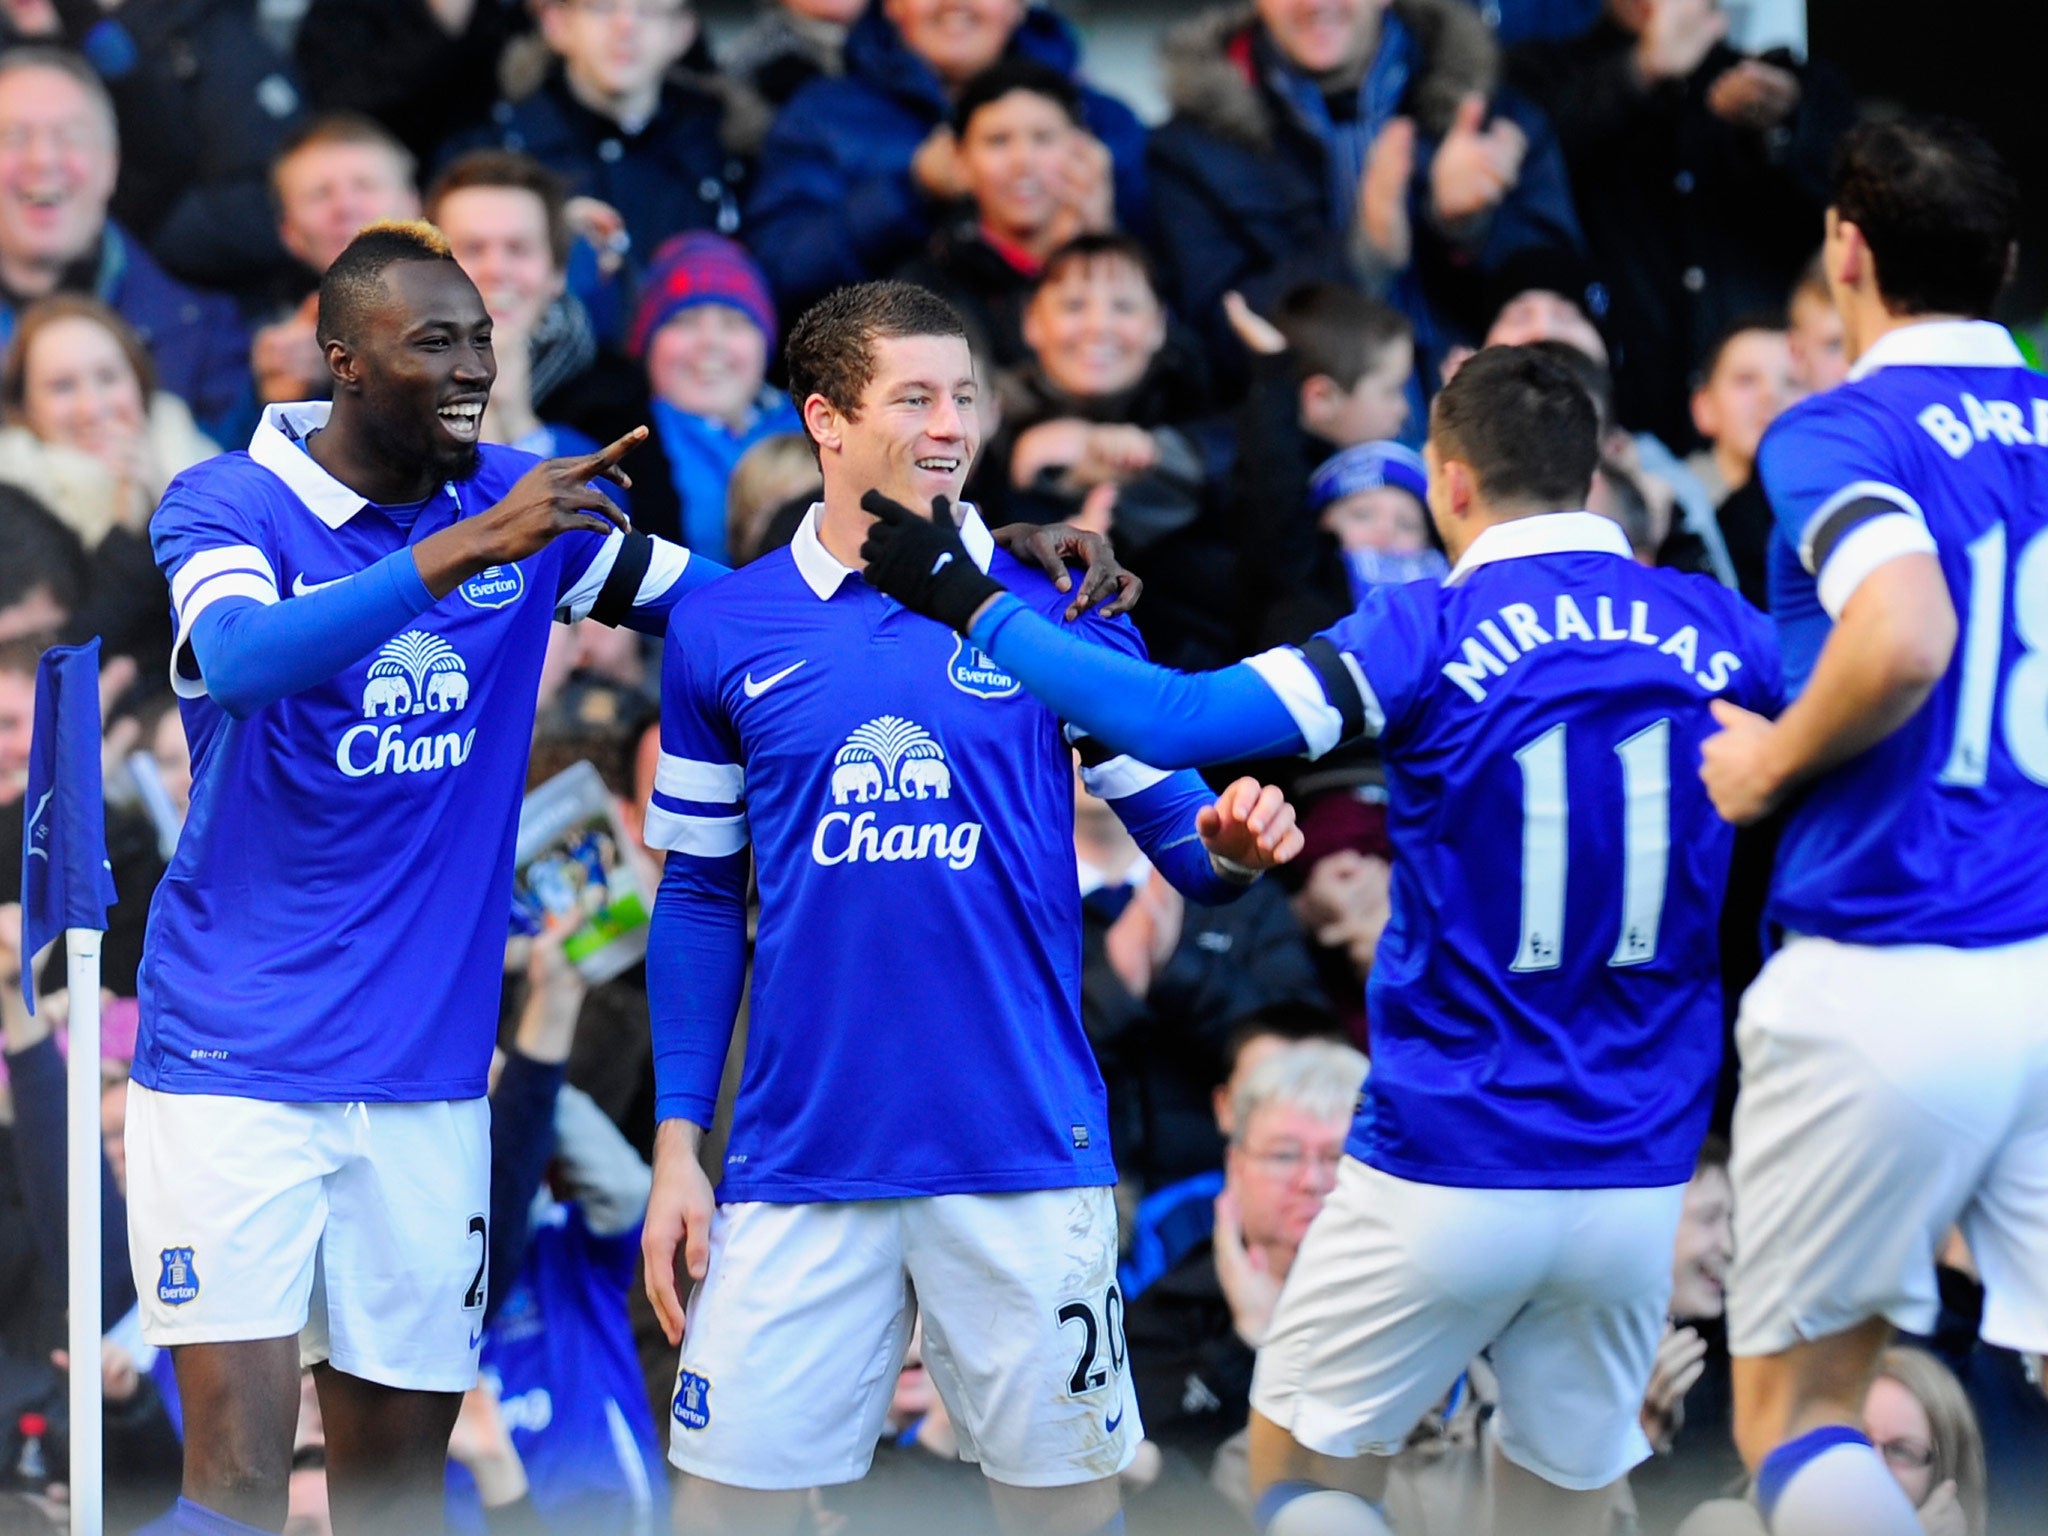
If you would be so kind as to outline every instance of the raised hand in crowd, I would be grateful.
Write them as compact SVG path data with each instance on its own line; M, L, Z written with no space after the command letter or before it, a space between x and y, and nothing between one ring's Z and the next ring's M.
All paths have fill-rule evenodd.
M1283 1282L1272 1274L1266 1252L1248 1245L1236 1196L1228 1187L1216 1196L1213 1249L1217 1278L1231 1313L1233 1327L1245 1344L1255 1349L1259 1347L1269 1329Z
M630 244L624 218L616 208L600 199L586 195L568 198L564 206L564 216L575 235L596 252L600 274L606 278L613 276L622 265Z
M1412 254L1412 231L1407 199L1415 165L1416 129L1413 120L1402 115L1389 119L1371 145L1359 187L1359 227L1377 259L1394 272L1407 267Z
M1085 233L1109 230L1115 225L1113 161L1106 144L1083 129L1077 128L1071 134L1069 152L1061 167L1059 196L1062 212L1057 222L1060 241Z
M316 337L318 293L311 293L288 317L256 330L252 342L250 360L259 400L266 404L305 400L325 390L328 373L325 357Z
M913 181L928 197L939 202L955 201L970 195L970 186L960 158L957 140L950 126L942 123L931 130L915 150L910 168Z
M1684 1398L1698 1382L1705 1369L1707 1345L1696 1329L1668 1324L1659 1344L1640 1415L1645 1435L1659 1452L1667 1452L1684 1421Z
M1714 0L1643 0L1643 22L1635 51L1636 70L1647 84L1688 77L1729 31L1729 17Z
M1075 491L1107 483L1121 483L1150 470L1158 462L1158 446L1151 434L1142 428L1126 424L1097 424L1073 418L1059 418L1030 427L1019 435L1012 456L1011 482L1021 487L1029 487L1050 471Z
M1277 327L1254 311L1240 293L1233 290L1223 294L1222 304L1227 319L1234 333L1249 352L1260 355L1277 355L1287 350L1288 344L1286 337Z
M1799 78L1789 70L1758 59L1744 59L1718 76L1707 91L1707 105L1717 116L1732 125L1762 132L1781 126L1797 111L1802 96Z
M1104 934L1105 957L1127 992L1140 999L1147 996L1158 973L1167 964L1179 942L1185 915L1185 899L1163 878L1146 879Z
M1448 227L1464 226L1490 213L1515 187L1528 146L1527 134L1508 117L1496 117L1488 124L1486 99L1475 93L1464 98L1431 163L1430 174L1432 205L1438 221Z

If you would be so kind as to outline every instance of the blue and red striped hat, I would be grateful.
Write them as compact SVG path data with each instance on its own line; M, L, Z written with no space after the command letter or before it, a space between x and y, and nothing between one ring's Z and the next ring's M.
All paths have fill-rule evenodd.
M641 359L653 334L679 312L701 304L724 304L745 314L763 333L771 354L778 340L778 327L773 300L761 271L743 246L725 236L699 231L672 236L659 247L644 280L629 337L630 354Z

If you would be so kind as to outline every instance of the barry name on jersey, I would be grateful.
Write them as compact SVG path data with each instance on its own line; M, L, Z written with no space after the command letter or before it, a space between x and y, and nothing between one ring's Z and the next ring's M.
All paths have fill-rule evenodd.
M1969 392L1960 392L1957 408L1941 402L1930 403L1919 411L1915 419L1953 459L1962 459L1978 444L1992 439L2006 446L2048 446L2048 398L2034 397L2024 406L2004 399L1982 400Z
M1497 616L1478 620L1460 644L1457 655L1442 666L1443 675L1478 703L1487 699L1487 679L1503 677L1515 662L1540 648L1568 641L1587 643L1618 642L1647 646L1673 659L1706 694L1720 693L1743 663L1734 651L1714 645L1701 666L1702 639L1695 624L1685 623L1667 635L1652 613L1649 600L1629 600L1626 624L1621 623L1615 599L1605 595L1595 597L1591 618L1573 595L1558 592L1548 615L1527 601L1508 603L1497 610Z

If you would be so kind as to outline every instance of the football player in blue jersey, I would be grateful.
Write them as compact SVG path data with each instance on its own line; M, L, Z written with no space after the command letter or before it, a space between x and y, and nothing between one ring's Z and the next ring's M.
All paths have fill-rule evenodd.
M1618 526L1582 508L1598 454L1594 406L1573 374L1535 348L1484 350L1435 399L1427 448L1430 510L1454 566L1446 579L1378 589L1324 635L1207 675L1187 676L1073 641L968 563L951 523L881 502L865 550L871 582L960 629L997 666L1106 745L1164 765L1327 750L1362 733L1378 736L1387 766L1393 912L1368 984L1372 1063L1337 1186L1290 1273L1256 1367L1250 1449L1260 1525L1273 1533L1381 1533L1386 1460L1482 1349L1500 1381L1495 1530L1523 1535L1604 1530L1610 1486L1649 1451L1637 1418L1664 1321L1681 1199L1708 1124L1721 1047L1717 927L1732 838L1693 771L1716 697L1768 714L1777 706L1777 655L1767 621L1709 579L1638 567Z
M173 676L195 763L190 816L149 918L129 1127L130 1241L148 1339L174 1350L188 1423L181 1533L274 1529L283 1521L301 1359L314 1363L326 1417L334 1514L341 1530L438 1528L445 1448L461 1392L474 1383L487 1279L487 1066L493 1041L516 828L549 623L588 616L660 633L679 594L723 571L673 546L628 533L592 477L612 476L643 428L594 455L547 461L477 441L495 369L487 310L431 225L371 226L322 278L319 325L334 401L270 407L246 451L219 456L179 477L152 520L151 539L172 591L178 640Z
M865 491L950 504L979 446L975 373L960 317L931 292L898 282L844 288L801 318L787 343L789 383L822 466L824 490L790 543L676 608L663 664L661 752L646 832L668 855L648 945L660 1126L644 1246L649 1295L681 1355L670 1432L679 1528L691 1532L793 1532L809 1488L857 1479L867 1471L914 1321L922 1314L925 1362L1006 1528L1039 1536L1077 1536L1121 1528L1116 1479L1143 1436L1126 1366L1105 1092L1080 1016L1081 908L1071 841L1074 735L981 650L879 593L860 576ZM1123 817L1161 877L1198 902L1228 900L1302 841L1279 791L1242 779L1216 798L1195 773L1168 774L1080 739L1084 780ZM696 1154L711 1121L746 970L748 853L761 898L744 1060L716 1201ZM1011 584L1051 623L1069 606L1054 584L1000 552L971 508L960 507L958 558ZM1072 628L1083 650L1142 654L1131 626L1089 615ZM685 1316L675 1273L679 1247L695 1287Z
M1770 574L1793 701L1774 723L1717 702L1726 731L1705 743L1704 779L1723 813L1741 823L1788 804L1766 916L1785 940L1743 999L1736 1033L1744 1071L1734 1126L1736 1254L1728 1301L1738 1444L1757 1475L1758 1498L1777 1536L1911 1536L1921 1524L1860 1425L1865 1391L1893 1325L1928 1333L1937 1314L1934 1256L1958 1223L1987 1289L1983 1337L2023 1352L2048 1352L2048 746L2048 391L1989 312L2011 268L2020 217L2017 185L1977 133L1957 123L1906 120L1862 126L1843 145L1822 258L1854 366L1846 383L1792 407L1764 437L1758 466L1778 524Z

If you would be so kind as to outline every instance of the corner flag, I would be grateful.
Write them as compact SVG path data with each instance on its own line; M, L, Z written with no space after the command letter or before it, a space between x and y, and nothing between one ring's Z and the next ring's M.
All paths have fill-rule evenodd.
M98 670L99 640L79 646L49 649L39 661L26 797L21 890L23 910L23 992L32 1013L36 1002L33 956L62 932L76 928L105 931L107 909L116 899L105 847Z
M61 933L66 937L71 1033L66 1085L69 1396L71 1427L71 1529L78 1536L101 1536L103 1518L103 1464L100 1265L100 945L108 908L116 899L105 847L97 638L80 646L51 649L39 659L25 809L22 885L22 985L31 1012L35 1005L34 955Z

